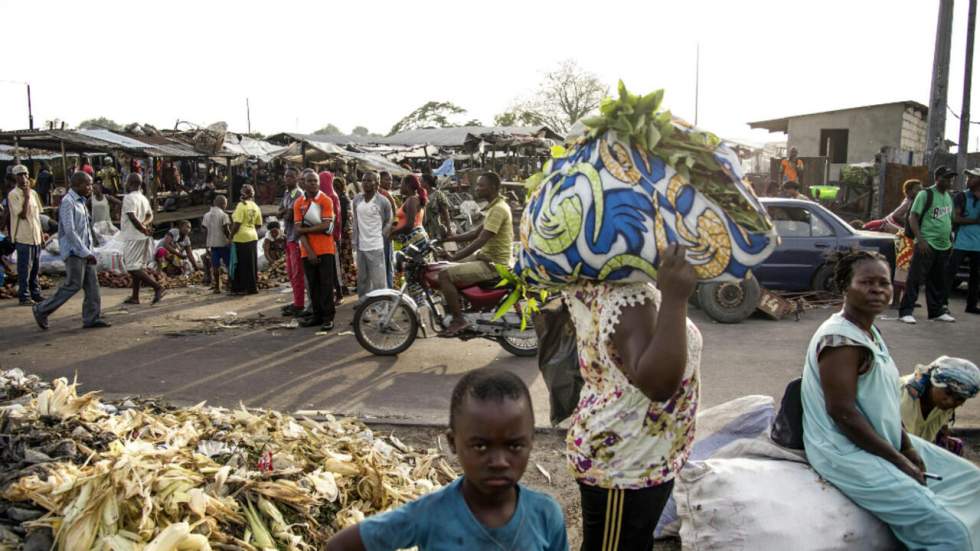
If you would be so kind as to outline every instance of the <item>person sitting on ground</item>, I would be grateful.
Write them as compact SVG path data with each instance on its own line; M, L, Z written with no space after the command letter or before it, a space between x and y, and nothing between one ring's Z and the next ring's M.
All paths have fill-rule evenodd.
M794 181L789 181L782 185L781 197L786 198L804 200L808 200L810 199L800 192L800 186L798 182Z
M945 448L959 456L963 455L964 444L961 440L950 435L949 428L955 418L955 409L963 405L966 400L975 397L980 389L980 369L973 363L964 359L941 356L927 366L918 365L914 373L901 378L901 411L903 425L909 433Z
M445 331L444 336L455 336L465 330L468 324L462 314L457 286L469 286L500 278L493 263L511 266L513 233L511 209L500 194L501 181L497 173L487 172L478 178L476 188L477 199L490 202L485 211L484 222L470 231L460 235L449 235L444 240L448 242L470 242L449 258L451 262L457 262L439 273L439 285L453 319L450 325Z
M186 220L181 220L175 228L171 228L162 239L158 242L155 256L159 269L169 275L182 275L188 263L194 271L199 269L197 262L193 254L190 237L191 223Z
M448 440L462 467L463 475L445 487L391 511L370 517L357 525L344 529L327 542L326 551L390 551L417 546L421 549L488 549L534 551L565 551L569 547L561 508L552 497L532 490L518 483L526 469L533 445L534 418L530 394L524 382L511 372L496 368L482 368L465 374L455 386L451 397Z
M153 245L153 229L151 225L153 218L153 211L149 201L142 192L143 181L139 173L133 172L128 175L126 182L127 195L123 199L121 211L121 229L117 237L123 242L123 265L131 277L132 285L132 296L124 302L130 304L140 304L139 294L143 284L154 289L152 304L159 303L165 292L161 285L145 271L152 257Z
M227 207L227 198L223 195L217 195L209 212L204 215L201 225L206 230L206 240L211 268L212 291L216 294L221 294L221 268L222 262L229 273L231 268L231 220L226 211Z
M820 325L807 347L802 379L803 437L807 460L816 472L858 505L886 523L897 538L910 549L980 549L980 468L906 431L902 426L899 372L874 321L889 308L892 296L891 268L886 258L878 252L858 250L840 254L835 262L834 283L844 293L844 307Z
M284 257L286 244L285 237L281 229L278 221L271 221L266 226L267 231L263 245L263 251L267 261L270 265L275 262Z

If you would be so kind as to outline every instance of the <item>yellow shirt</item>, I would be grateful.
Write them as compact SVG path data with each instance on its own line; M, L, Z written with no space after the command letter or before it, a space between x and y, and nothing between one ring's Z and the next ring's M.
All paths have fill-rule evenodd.
M935 442L936 438L940 431L952 421L954 414L954 410L943 410L934 406L928 417L923 418L920 400L912 395L906 385L915 374L900 377L901 392L900 409L903 424L907 432L930 442Z
M233 236L232 241L236 243L244 243L257 241L258 237L256 227L262 224L262 216L260 208L252 201L240 201L237 205L232 216L232 221L240 224L238 232Z
M24 195L20 187L15 187L8 195L8 202L10 206L10 229L14 242L29 245L42 245L42 235L40 222L41 202L39 195L31 188L30 192L31 196L26 218L20 218L19 215L23 209Z
M497 196L488 206L485 212L485 220L482 228L494 234L482 247L480 253L480 258L510 267L512 260L512 249L513 235L512 214L509 206L502 196Z

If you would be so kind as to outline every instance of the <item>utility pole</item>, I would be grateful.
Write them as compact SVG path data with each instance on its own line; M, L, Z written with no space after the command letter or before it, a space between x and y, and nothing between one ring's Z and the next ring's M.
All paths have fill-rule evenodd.
M248 132L250 134L251 134L250 113L249 99L247 97L246 99L247 124Z
M699 98L699 67L700 49L700 45L701 44L697 43L696 50L696 69L695 92L695 104L694 125L697 126L698 124Z
M960 124L957 159L957 188L965 188L965 177L963 172L967 167L967 159L969 135L971 99L972 75L975 24L977 4L977 0L969 0L965 60L963 97L960 118Z
M951 38L953 11L953 0L940 0L939 12L937 26L931 89L929 105L926 151L926 162L929 168L930 176L938 164L937 160L938 154L945 152L945 135L947 100L950 60Z
M34 123L32 111L31 92L29 83L26 83L27 95L28 108L29 120L29 129L32 130L34 129Z

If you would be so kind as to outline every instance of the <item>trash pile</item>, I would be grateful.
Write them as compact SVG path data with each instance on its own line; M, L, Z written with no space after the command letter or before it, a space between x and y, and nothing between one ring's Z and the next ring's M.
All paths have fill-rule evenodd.
M358 421L328 417L322 422L295 418L276 412L196 406L182 409L155 401L102 401L96 391L78 396L76 384L60 378L49 384L15 369L0 373L0 548L125 551L194 549L295 550L317 549L338 530L434 490L458 476L437 450L414 450L393 437L380 437Z
M17 280L16 276L8 276L4 285L0 285L0 299L12 299L17 298ZM51 278L45 275L39 275L39 284L42 290L47 290L54 286L54 283Z
M200 286L205 285L205 273L201 270L197 270L186 276L169 276L159 270L147 269L146 272L166 289L182 288L194 285ZM258 273L257 283L258 289L267 289L274 288L289 281L286 272L284 259L280 259L269 266L267 270ZM116 273L109 271L100 271L98 275L100 287L113 288L130 288L132 283L129 273ZM222 284L225 289L229 288L227 276L224 276Z

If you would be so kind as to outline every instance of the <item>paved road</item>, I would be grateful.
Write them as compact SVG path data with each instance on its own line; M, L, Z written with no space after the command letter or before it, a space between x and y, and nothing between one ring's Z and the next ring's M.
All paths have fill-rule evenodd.
M520 375L531 387L539 425L547 424L548 396L533 359L515 358L491 342L424 339L398 358L377 358L363 351L352 335L343 334L351 315L350 305L340 308L335 333L322 337L311 330L282 328L277 314L287 295L275 289L255 296L234 299L210 295L200 288L172 293L161 305L120 308L126 291L103 290L107 316L115 325L110 330L80 330L80 296L51 318L51 330L42 333L34 324L29 311L10 300L0 301L0 364L4 369L17 367L49 377L77 375L85 389L117 394L161 395L184 404L206 400L213 405L270 407L288 411L316 409L363 416L430 423L445 423L451 388L464 371L487 365L502 365ZM769 394L779 399L786 382L800 373L803 351L813 331L832 310L811 310L801 322L752 319L737 325L720 325L695 310L690 314L704 334L705 346L702 365L704 406L711 406L745 394ZM944 353L980 360L980 318L964 314L958 324L921 323L908 327L892 320L879 324L903 373ZM980 427L980 398L970 401L958 415L958 425ZM214 318L230 319L233 311L240 319L266 315L250 326L222 328ZM954 312L962 311L962 300L953 303Z

